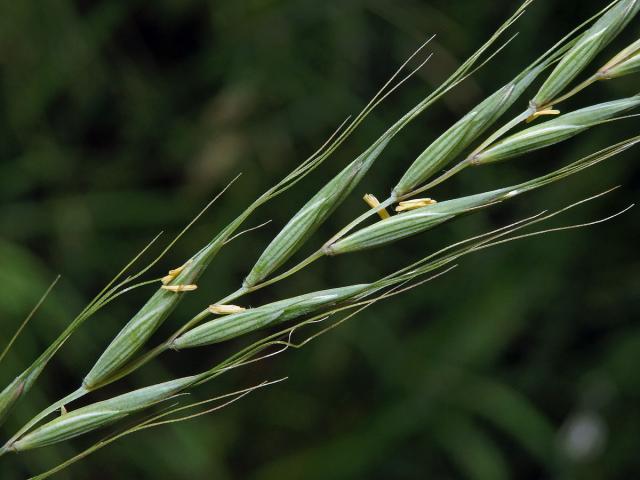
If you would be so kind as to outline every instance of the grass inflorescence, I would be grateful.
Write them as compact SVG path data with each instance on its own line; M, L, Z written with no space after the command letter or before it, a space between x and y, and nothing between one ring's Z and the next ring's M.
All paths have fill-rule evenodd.
M455 244L380 278L279 299L254 308L242 305L243 296L286 279L318 260L333 261L330 257L388 245L432 229L445 222L515 198L524 193L560 181L638 144L640 137L633 137L561 167L550 168L547 174L512 185L450 199L435 199L417 196L472 166L480 166L524 156L617 120L640 105L639 94L563 112L557 106L597 81L614 79L640 71L640 41L628 45L585 80L572 87L572 83L638 14L640 0L618 0L570 33L445 130L408 165L398 180L389 184L390 195L380 203L372 193L363 197L370 208L320 245L309 257L285 269L288 262L318 231L359 186L384 153L386 148L415 118L483 66L498 61L499 52L511 41L502 39L532 1L527 1L475 52L437 88L425 96L303 204L260 253L238 289L219 299L203 301L203 309L163 342L145 353L141 351L186 295L200 295L198 279L255 210L292 187L323 164L377 106L405 82L413 72L401 78L402 66L355 118L347 121L313 154L252 203L196 253L158 279L139 280L173 246L137 273L125 277L131 262L30 366L14 378L0 393L0 420L11 414L14 404L28 392L61 345L97 311L132 288L153 283L158 288L112 340L78 384L78 389L39 412L5 442L0 454L22 451L59 443L114 423L166 401L187 390L214 379L225 372L268 356L269 349L299 347L377 302L416 287L429 274L440 272L465 255L534 233L516 234L522 229L544 221L566 210L543 214ZM284 329L267 335L205 372L144 387L67 412L65 407L77 399L126 376L164 352L179 356L181 350L211 345L288 322ZM296 331L317 328L300 343L291 339ZM503 118L512 107L522 112L508 120ZM378 214L379 218L365 227L361 224ZM63 407L62 413L53 419L46 418ZM525 96L538 81L534 96ZM335 320L326 327L322 325L327 319Z

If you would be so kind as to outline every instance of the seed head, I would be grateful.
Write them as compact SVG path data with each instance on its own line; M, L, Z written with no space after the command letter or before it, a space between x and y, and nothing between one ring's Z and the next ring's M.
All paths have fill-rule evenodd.
M393 198L398 198L410 192L448 164L494 123L521 95L542 70L542 65L526 70L486 99L452 126L433 142L419 155L393 189Z
M386 144L380 145L376 144L362 154L339 173L303 206L283 228L262 253L244 281L244 287L248 288L254 286L262 281L288 260L304 243L326 220L344 200L360 181L372 165Z
M552 104L554 100L571 81L584 69L599 52L617 36L637 13L640 8L640 0L620 0L606 12L586 31L581 35L574 46L567 51L543 84L533 99L532 104L537 108L542 108Z
M103 401L97 402L64 414L36 428L7 447L10 451L22 451L58 443L111 424L135 412L151 406L169 398L188 387L198 380L198 376L189 376L132 391Z
M492 145L472 158L470 163L477 165L505 160L548 146L558 143L574 136L581 132L618 114L640 105L640 94L636 96L595 105L574 111L516 133Z
M588 156L559 169L547 174L516 185L424 206L402 214L396 215L385 221L380 221L356 231L345 237L325 247L323 252L327 255L336 255L378 247L428 230L442 223L461 215L496 204L524 193L558 181L593 165L620 151L619 148L626 148L638 142L623 142L614 149L607 149Z
M176 295L176 289L164 288L171 285L162 285L153 295L125 325L107 347L83 380L83 387L88 390L92 390L109 382L113 374L121 368L142 346L161 325L177 306L183 295ZM215 237L180 268L180 272L170 281L180 286L195 285L196 281L210 262L220 250L229 236L226 230ZM173 269L169 274L173 276L171 272L179 269Z
M297 318L312 312L318 311L349 299L365 291L370 286L367 284L355 285L314 292L275 302L241 312L229 315L206 322L186 332L174 340L170 348L177 350L195 347L217 343L272 325ZM378 223L385 223L393 218Z

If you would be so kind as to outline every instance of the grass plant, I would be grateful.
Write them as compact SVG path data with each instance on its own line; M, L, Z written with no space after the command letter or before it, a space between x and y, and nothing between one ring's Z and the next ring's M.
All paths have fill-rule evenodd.
M279 299L251 309L242 302L246 295L295 276L298 271L319 260L332 261L330 257L390 245L464 215L514 199L524 193L557 182L621 153L640 142L640 135L602 149L562 167L552 166L547 174L519 183L456 198L437 201L417 196L466 169L524 156L580 135L592 128L610 128L611 122L627 118L640 103L639 95L587 106L561 114L558 105L598 81L615 79L636 73L640 67L638 40L626 47L585 80L572 87L572 83L636 16L640 7L640 0L617 0L572 31L521 71L515 78L495 91L426 146L413 162L408 162L401 178L389 186L390 195L379 203L372 194L365 195L369 208L334 235L319 242L319 249L300 262L287 266L292 257L313 239L318 230L345 201L351 201L363 178L372 171L387 147L415 118L481 68L498 64L500 51L514 38L503 39L532 1L525 1L495 33L438 87L423 98L301 206L260 253L238 289L215 301L204 299L202 310L156 347L143 351L152 335L169 319L184 295L201 295L197 287L199 277L230 241L242 234L240 227L257 210L313 172L347 140L362 121L416 71L405 74L408 63L404 63L355 118L349 119L313 154L252 203L196 253L158 278L145 279L152 266L162 261L169 248L193 225L193 221L160 255L135 274L128 273L149 249L151 243L116 276L29 367L21 373L0 392L0 421L12 413L13 406L28 393L58 350L93 314L132 289L155 283L157 290L128 321L78 383L78 388L38 413L4 443L0 455L53 445L116 423L128 417L173 400L182 393L232 370L289 348L301 346L377 302L410 290L450 268L464 255L550 230L523 230L550 219L581 202L551 213L545 212L476 237L463 240L380 278ZM75 408L75 401L130 374L163 353L179 356L181 350L215 344L253 332L290 322L208 370L150 386ZM117 434L117 438L152 425L189 418L177 415L185 407L207 412L211 409L195 403L186 407L169 405L165 411ZM523 104L522 112L505 121L505 114ZM303 341L293 341L294 332L307 331ZM527 96L536 83L540 84L533 96ZM0 362L13 342L13 338L0 356ZM91 451L111 442L103 442L90 447ZM422 54L427 42L409 60ZM232 186L233 180L211 203ZM238 398L253 389L237 393ZM40 478L58 471L57 467Z

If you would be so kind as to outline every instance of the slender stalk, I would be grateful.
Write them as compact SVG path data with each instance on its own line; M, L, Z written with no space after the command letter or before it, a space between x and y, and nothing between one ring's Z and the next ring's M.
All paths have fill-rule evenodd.
M558 105L560 103L572 97L583 90L604 77L601 72L597 72L564 94L561 95L556 98L549 101L543 106L538 107L538 111L544 110Z

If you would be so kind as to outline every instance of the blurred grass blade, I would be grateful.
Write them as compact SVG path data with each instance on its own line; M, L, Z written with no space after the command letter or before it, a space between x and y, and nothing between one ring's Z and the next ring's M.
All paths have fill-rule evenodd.
M33 308L25 318L16 331L0 354L0 364L4 358L11 348L23 330L48 296L57 283L61 277L58 274L55 279L51 283ZM0 408L0 423L2 418L2 408Z
M472 480L506 480L510 478L507 462L501 450L484 430L470 418L462 413L449 410L446 415L441 416L435 415L432 427L435 442L439 444L444 454L456 468L461 478ZM464 442L459 441L463 438Z
M465 388L461 389L460 394L455 396L455 403L468 412L479 415L509 435L522 446L541 463L545 464L553 460L553 441L555 433L553 426L537 408L523 395L506 385L487 379L465 376L464 384Z

